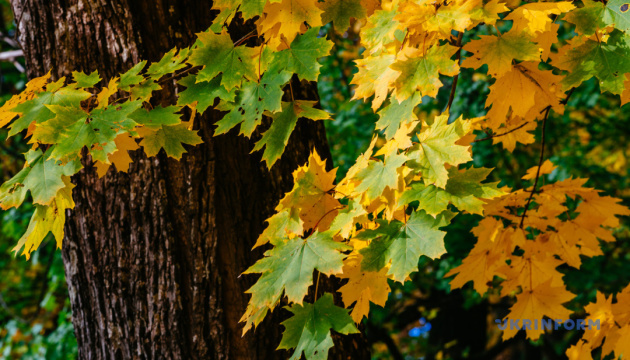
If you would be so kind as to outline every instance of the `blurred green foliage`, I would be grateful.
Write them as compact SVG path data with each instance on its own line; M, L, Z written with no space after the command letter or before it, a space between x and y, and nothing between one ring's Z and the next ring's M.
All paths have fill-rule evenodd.
M54 241L46 241L28 262L16 256L12 249L24 232L32 213L32 209L27 207L0 212L0 359L74 359L77 354L77 345L72 324L69 300L61 254L57 249ZM3 183L19 171L23 163L21 154L27 151L28 147L24 140L19 138L5 141L7 134L4 130L0 135L0 177ZM20 68L24 66L23 59L18 59L17 65L10 62L0 62L0 103L3 103L14 94L19 92L25 87L26 77ZM16 44L12 41L14 30L10 5L7 0L0 0L0 51L16 50Z

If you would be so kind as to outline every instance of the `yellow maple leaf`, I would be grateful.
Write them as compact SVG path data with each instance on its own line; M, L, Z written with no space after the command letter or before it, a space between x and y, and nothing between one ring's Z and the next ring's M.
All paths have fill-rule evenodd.
M492 139L494 144L502 144L503 148L511 153L515 149L517 142L525 145L530 144L535 142L534 134L529 132L536 129L537 125L537 121L529 121L517 116L511 116L505 121L505 126L500 128Z
M339 201L335 199L331 193L337 169L326 171L326 160L322 160L316 151L313 151L309 158L308 164L297 169L293 172L294 184L293 190L285 195L276 210L295 208L300 209L300 218L304 223L302 228L323 231L327 230L341 207Z
M126 172L128 171L130 165L133 161L128 152L136 150L140 148L134 139L129 133L120 133L114 140L117 150L113 153L108 155L108 159L110 163L115 165L117 171ZM104 176L111 165L98 161L95 164L99 178Z
M578 341L578 343L570 347L565 353L569 360L593 360L591 353L591 346L584 341Z
M372 108L375 112L380 107L387 97L390 89L393 89L393 83L401 73L389 67L395 62L395 55L382 54L377 56L370 56L363 59L359 59L355 61L358 68L358 72L352 79L351 84L357 85L354 95L352 99L366 99L374 95L372 103Z
M257 23L259 30L259 34L263 34L269 42L272 47L277 49L282 46L288 46L295 38L300 33L306 30L304 23L308 23L312 27L322 26L321 17L322 11L317 5L317 0L283 0L280 2L271 2L266 5L264 9L265 15L259 19ZM281 35L284 39L284 41L280 39Z
M19 94L13 96L0 107L0 128L4 127L16 117L19 114L11 111L11 110L20 104L25 102L34 98L36 94L42 91L50 78L51 72L49 71L46 75L39 77L33 79L26 84L26 88Z
M554 166L552 162L548 159L546 160L545 160L540 168L540 175L550 174L553 171L558 167ZM529 169L528 169L527 173L521 178L524 180L531 180L535 178L538 171L538 166L535 166Z
M354 321L358 324L369 312L370 302L383 307L388 299L388 295L391 290L387 282L388 276L388 268L384 267L379 272L365 271L361 270L361 262L363 257L359 252L349 257L344 261L343 274L339 275L340 278L348 279L347 283L339 289L345 306L348 307L355 303L351 316Z
M529 3L521 6L510 13L505 19L508 20L513 20L513 28L517 30L523 30L528 32L533 35L538 32L544 31L553 20L548 15L558 15L576 8L570 1L563 1L561 2Z
M540 323L542 319L546 316L553 320L557 319L562 320L569 319L570 311L562 305L575 297L575 295L567 291L564 286L551 286L551 279L539 284L532 289L524 291L516 296L516 302L512 307L508 315L503 319L509 321L510 319L519 320L519 324L523 325L521 320L528 319L532 321L538 320L537 330L532 326L528 329L526 329L527 337L533 340L537 340L544 331ZM515 336L518 330L507 327L503 333L503 339L504 341Z
M512 64L515 59L526 61L540 61L540 51L537 45L533 43L526 33L512 30L498 36L480 36L480 39L471 41L462 48L473 54L461 63L461 67L478 68L487 63L489 74L495 77L501 76L512 69Z
M512 69L499 78L490 88L490 92L486 101L486 106L492 106L487 115L491 128L497 128L504 123L511 108L513 116L518 116L528 120L541 116L542 110L550 106L558 113L562 113L563 108L560 102L562 95L559 84L561 77L554 74L550 71L539 70L537 62L524 62L512 66Z

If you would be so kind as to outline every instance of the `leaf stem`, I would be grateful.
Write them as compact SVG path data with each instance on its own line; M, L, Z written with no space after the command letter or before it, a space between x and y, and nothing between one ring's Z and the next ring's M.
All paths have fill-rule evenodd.
M321 272L318 271L318 273L317 278L315 291L314 296L314 302L317 301L318 288Z
M538 166L534 184L532 191L525 206L524 211L522 215L519 227L522 229L523 227L525 218L530 204L536 191L535 191L538 184L539 179L544 157L545 141L545 133L547 119L551 109L551 105L546 108L546 111L543 120L542 132L541 141L541 148Z
M516 131L522 128L526 125L530 123L529 121L522 124L517 127L510 130L506 132L499 134L488 136L484 138L480 139L473 140L472 143L480 142L493 139L494 138L504 136Z

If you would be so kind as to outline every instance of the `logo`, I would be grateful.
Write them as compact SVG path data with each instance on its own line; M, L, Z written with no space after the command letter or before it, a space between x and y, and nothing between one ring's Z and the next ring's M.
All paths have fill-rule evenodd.
M594 320L588 318L588 322L584 319L579 319L575 320L571 319L564 320L560 319L508 319L503 320L499 319L495 319L495 322L501 331L509 327L510 330L557 330L562 327L567 330L587 330L600 329L600 319Z

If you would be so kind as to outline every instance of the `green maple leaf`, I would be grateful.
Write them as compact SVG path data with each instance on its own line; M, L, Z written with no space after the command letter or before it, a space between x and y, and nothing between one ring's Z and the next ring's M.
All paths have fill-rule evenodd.
M27 194L28 190L24 185L24 180L31 170L28 164L12 178L4 183L0 187L0 205L3 210L6 210L12 207L19 207L23 202Z
M72 71L72 75L78 87L86 88L90 88L92 87L101 81L101 77L99 75L97 69L95 71L88 75L82 72Z
M457 145L456 142L466 134L461 119L456 121L452 124L448 125L448 115L442 115L435 118L434 122L427 128L418 135L419 143L409 154L409 158L414 160L407 165L418 170L422 173L425 184L434 184L438 187L445 188L448 178L448 174L445 164L449 164L455 166L473 160L468 150L470 146L465 146Z
M177 48L173 48L168 52L157 62L151 64L147 70L147 74L154 80L158 80L164 76L170 74L172 74L176 71L186 67L186 61L190 52L189 48L182 49L178 52Z
M394 40L394 33L399 23L394 19L398 13L396 9L391 10L377 10L368 19L368 26L365 26L361 31L361 40L366 44L378 48L378 45L384 45Z
M312 120L321 120L330 118L329 114L325 111L313 108L315 101L309 101L300 100L293 102L282 102L282 111L274 114L269 114L273 120L269 128L255 145L253 151L257 151L265 147L262 160L267 162L267 168L271 168L276 161L280 158L288 142L290 136L297 123L299 117L308 118Z
M402 154L395 154L386 158L384 162L372 160L369 161L368 166L360 171L356 177L356 178L362 181L356 189L356 192L360 193L365 192L367 196L368 201L375 199L382 194L386 187L393 189L397 187L398 174L396 170L398 168L407 161L407 157Z
M322 14L322 23L326 24L332 21L337 31L343 32L350 27L350 18L361 19L366 17L367 13L360 0L333 0L322 3L321 8L324 12Z
M47 105L60 105L79 108L81 101L88 99L92 94L83 90L76 89L69 87L65 87L53 92L43 92L38 94L35 98L25 102L15 107L12 111L22 115L10 125L9 137L15 135L28 127L34 121L38 124L51 119L55 117L55 114L47 108Z
M401 206L406 205L414 201L418 201L419 203L417 209L426 211L430 216L435 216L448 208L450 200L450 194L443 190L432 185L425 185L422 183L413 183L410 189L406 190L401 196L398 203Z
M425 185L421 183L414 183L409 190L405 191L401 196L398 203L400 207L414 201L419 201L418 209L424 210L434 217L446 209L449 203L453 204L460 210L476 214L483 215L483 205L486 203L480 199L490 199L506 194L497 188L498 182L490 183L481 183L488 175L493 170L486 168L473 168L462 171L459 171L454 167L448 169L448 181L444 190L433 185Z
M274 67L296 73L300 79L311 81L316 81L319 75L321 66L317 59L328 55L333 46L332 42L323 37L318 37L320 27L315 27L310 29L302 35L298 35L292 42L288 49L275 53L274 60Z
M202 114L207 110L207 108L214 105L216 98L229 102L234 101L236 94L236 88L228 91L221 84L222 75L216 77L210 81L205 81L197 82L197 75L193 74L186 77L179 81L180 84L186 87L186 89L180 93L177 104L180 106L190 105L197 102L196 108L199 113Z
M576 25L576 32L588 36L594 35L597 30L602 29L607 26L606 25L603 20L604 12L604 5L603 3L590 0L583 0L584 7L578 8L572 10L565 15L564 19L568 22Z
M130 88L130 93L132 101L137 99L148 102L152 95L153 91L157 91L163 88L158 83L151 79L146 79L137 85Z
M256 50L244 46L234 47L231 38L227 33L217 34L211 31L198 33L198 40L202 44L193 50L189 60L190 63L195 66L203 66L203 68L197 75L197 82L206 81L210 81L222 72L221 84L229 91L236 86L240 86L244 76L248 80L257 80L258 76L252 59L256 54Z
M553 64L560 69L570 71L562 81L565 88L577 87L583 82L595 76L599 80L601 91L608 91L614 94L620 94L624 91L625 74L630 72L630 37L620 31L616 30L611 33L607 42L605 43L588 39L582 44L578 46L570 48L559 56Z
M424 56L415 57L394 63L391 68L401 73L395 82L396 90L396 95L399 100L403 100L409 98L418 90L422 96L435 97L439 89L443 84L439 79L440 74L449 76L453 76L459 73L459 66L456 61L450 59L457 52L457 48L447 44L440 46L434 46L429 49Z
M218 110L229 111L223 118L216 123L215 135L219 135L225 133L237 125L242 123L240 133L248 137L252 134L256 127L260 124L264 111L268 111L273 113L282 110L281 101L283 93L282 88L285 83L289 80L292 74L288 72L284 71L277 72L273 71L266 71L259 83L251 81L247 81L238 93L234 102L221 102L217 107Z
M313 304L306 303L302 305L296 304L285 308L293 313L292 317L282 323L285 328L281 342L278 349L295 349L290 360L300 360L303 353L307 360L327 360L329 349L334 346L330 333L331 329L342 334L351 334L359 332L349 314L348 310L334 305L333 295L326 293Z
M399 103L394 97L390 98L390 104L385 107L377 113L380 117L376 124L376 130L385 130L384 133L387 139L391 139L399 128L400 124L412 121L417 119L417 116L413 112L417 105L421 103L422 99L418 92L413 94L414 95Z
M271 308L279 301L283 288L289 302L301 303L313 281L313 271L317 270L326 275L339 274L342 270L344 255L341 251L350 250L350 247L342 243L334 241L330 232L316 232L307 238L279 239L273 242L274 248L266 252L265 256L243 273L262 273L261 277L247 292L253 294L250 303L257 308L265 306Z
M629 5L628 0L609 0L606 4L603 16L603 21L608 25L614 25L618 29L625 32L630 32L630 9Z
M175 125L181 123L181 114L176 114L181 110L181 106L170 106L166 107L158 106L149 111L143 108L138 109L128 116L139 124L147 126Z
M146 65L148 61L144 60L134 66L126 72L121 75L120 78L119 89L126 91L129 91L131 87L139 84L144 80L144 76L138 74L142 71Z
M424 255L434 259L439 257L446 252L443 241L445 233L437 228L446 225L454 215L447 212L444 216L446 220L442 218L436 219L422 210L413 212L405 224L396 220L389 223L384 220L377 220L379 227L373 230L364 230L355 237L362 240L372 240L367 247L360 250L363 257L361 265L364 271L379 271L391 261L391 266L388 272L396 281L404 282L411 272L417 271L419 257Z
M202 139L197 135L197 131L189 130L187 123L181 123L176 125L163 125L158 128L143 128L142 134L144 137L140 144L144 149L148 157L156 156L162 148L164 149L167 155L179 160L186 151L182 144L195 145L203 143Z
M18 173L18 181L21 181L25 191L29 189L33 198L33 203L43 205L48 205L55 197L58 191L65 187L62 176L70 176L77 172L78 168L75 163L70 163L63 165L56 160L49 158L39 150L32 150L26 154L27 164L23 172Z

